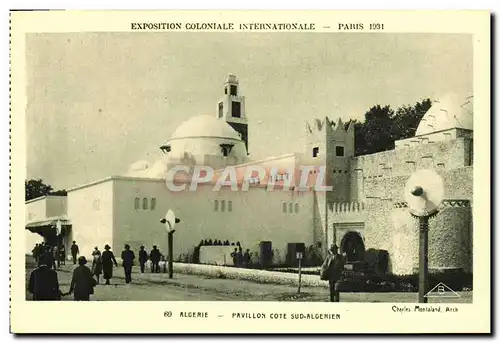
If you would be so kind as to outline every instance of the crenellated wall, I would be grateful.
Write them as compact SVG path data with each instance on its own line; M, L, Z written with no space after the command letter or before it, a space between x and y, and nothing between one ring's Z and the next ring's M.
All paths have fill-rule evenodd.
M444 141L420 145L404 149L393 150L369 155L352 158L350 165L350 201L363 201L367 197L383 197L385 192L379 195L376 190L381 181L379 180L390 178L410 175L415 171L421 169L434 169L441 173L447 173L453 170L471 166L472 160L473 143L471 138L466 137L459 137L458 139L449 141Z

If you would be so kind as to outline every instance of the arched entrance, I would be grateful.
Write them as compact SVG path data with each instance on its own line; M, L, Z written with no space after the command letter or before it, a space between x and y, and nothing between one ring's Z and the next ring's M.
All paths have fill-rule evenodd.
M340 246L340 253L346 255L346 262L350 262L361 261L364 259L365 247L362 238L359 233L354 231L351 231L346 233L342 239Z

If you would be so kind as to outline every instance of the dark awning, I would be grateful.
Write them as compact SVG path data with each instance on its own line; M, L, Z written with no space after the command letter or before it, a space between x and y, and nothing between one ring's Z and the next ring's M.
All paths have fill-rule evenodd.
M62 228L66 228L71 226L71 222L68 219L64 218L56 217L52 217L54 218L48 218L43 220L27 223L25 228L31 231L42 231L55 229L56 226L58 221L62 222L61 223Z

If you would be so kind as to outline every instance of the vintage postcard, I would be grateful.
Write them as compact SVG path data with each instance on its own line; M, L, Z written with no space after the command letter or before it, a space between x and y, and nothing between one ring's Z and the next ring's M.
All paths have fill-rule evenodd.
M490 12L482 11L71 11L11 11L11 262L11 332L21 333L490 333ZM61 314L49 321L38 318L52 313ZM107 324L93 318L105 311Z

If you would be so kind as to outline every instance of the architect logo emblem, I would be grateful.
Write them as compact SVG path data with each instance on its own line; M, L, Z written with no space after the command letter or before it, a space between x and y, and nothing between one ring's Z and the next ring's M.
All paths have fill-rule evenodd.
M456 292L446 285L441 282L438 284L427 293L424 297L429 298L460 298L461 296Z

